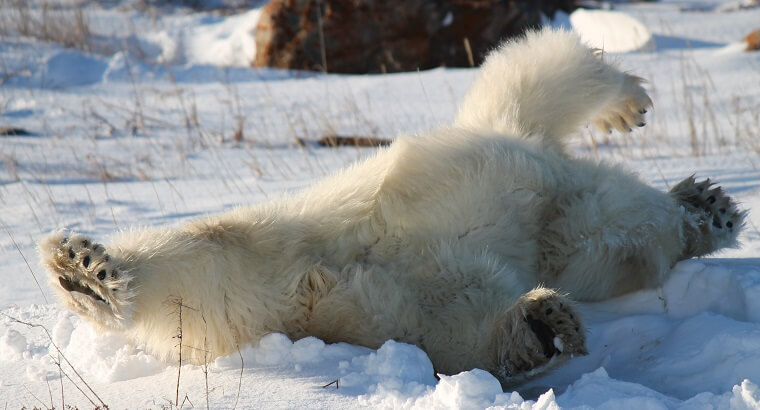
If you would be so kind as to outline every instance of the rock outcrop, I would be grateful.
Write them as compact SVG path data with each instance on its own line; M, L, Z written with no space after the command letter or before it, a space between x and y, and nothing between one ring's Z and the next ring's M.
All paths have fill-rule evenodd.
M747 35L744 40L747 44L746 51L756 51L760 50L760 29L757 29Z
M273 0L262 9L256 35L257 51L254 66L342 73L367 73L407 71L441 66L466 67L479 64L485 55L503 39L520 34L528 28L540 26L542 14L552 17L557 10L570 11L576 0Z

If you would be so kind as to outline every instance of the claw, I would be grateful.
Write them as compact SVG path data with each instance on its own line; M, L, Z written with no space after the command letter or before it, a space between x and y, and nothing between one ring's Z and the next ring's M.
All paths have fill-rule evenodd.
M58 278L60 284L63 289L69 292L78 292L91 297L97 300L102 302L107 303L102 297L87 286L71 280L62 276Z

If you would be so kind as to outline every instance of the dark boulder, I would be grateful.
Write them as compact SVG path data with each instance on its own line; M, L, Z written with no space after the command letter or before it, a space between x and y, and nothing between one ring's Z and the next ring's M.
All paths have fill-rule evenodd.
M254 66L342 73L369 73L406 71L431 68L439 66L466 67L479 64L485 55L502 40L519 34L529 28L541 26L541 14L552 17L557 10L570 11L577 0L273 0L262 9L256 35L257 51Z

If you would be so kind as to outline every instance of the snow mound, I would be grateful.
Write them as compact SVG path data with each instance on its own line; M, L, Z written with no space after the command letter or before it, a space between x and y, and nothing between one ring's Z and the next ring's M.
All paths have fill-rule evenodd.
M108 64L99 58L75 51L64 50L55 54L46 61L42 82L47 85L52 87L75 86L81 86L93 84L100 82L108 66Z
M400 395L413 397L421 394L436 383L432 364L426 354L421 350L414 346L389 340L376 351L367 355L353 358L350 365L345 362L341 364L346 372L340 379L341 386L344 386L355 392L367 392L359 399L371 402L382 399L373 397L374 395L394 397Z
M185 51L188 62L194 64L205 65L249 67L255 58L256 49L255 44L255 31L261 9L254 9L245 13L216 20L212 20L206 24L201 24L190 31L187 47Z
M8 329L3 336L0 337L0 360L7 361L20 360L27 349L27 340L21 333L13 329Z
M573 29L578 33L582 40L591 46L607 52L625 52L648 49L653 46L653 36L649 29L638 20L626 14L617 11L577 9L570 15L569 19Z
M94 378L106 382L113 382L133 379L155 374L164 369L166 365L132 345L122 334L98 332L86 323L81 323L75 327L66 315L58 320L53 332L53 339L67 358L77 369ZM54 346L50 345L49 352L51 357L57 357L57 352Z

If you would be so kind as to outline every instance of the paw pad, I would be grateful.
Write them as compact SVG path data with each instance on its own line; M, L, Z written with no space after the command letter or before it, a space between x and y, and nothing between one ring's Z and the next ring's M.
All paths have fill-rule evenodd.
M98 301L110 304L110 293L118 290L126 284L117 275L116 270L111 267L112 259L105 251L105 247L80 236L76 235L70 238L64 237L57 242L57 249L51 249L57 260L52 266L55 283L59 284L64 290L70 293L74 292L89 296Z

